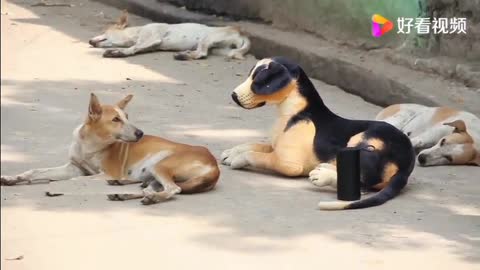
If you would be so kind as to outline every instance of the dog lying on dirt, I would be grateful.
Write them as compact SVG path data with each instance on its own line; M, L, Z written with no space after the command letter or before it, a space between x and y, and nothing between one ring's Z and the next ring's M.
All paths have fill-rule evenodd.
M393 125L409 136L413 146L419 153L417 157L417 162L422 166L449 165L473 165L480 166L480 119L474 115L464 111L460 111L446 107L431 107L415 104L398 104L387 107L376 116L377 120L384 121Z
M352 209L369 207L379 205L396 196L406 184L415 164L415 155L410 141L406 135L391 125L384 122L352 120L345 119L335 114L327 108L310 80L300 66L281 57L260 60L251 70L247 79L233 91L232 98L241 108L252 109L268 104L276 104L279 114L273 132L271 142L267 144L250 143L237 146L222 153L222 163L236 169L251 167L273 171L286 176L310 176L310 181L317 186L336 186L337 179L336 168L336 153L344 147L365 147L369 145L374 147L375 151L361 151L361 180L364 188L379 191L371 197L353 202L340 201L319 203L320 209L329 210Z
M128 14L125 10L116 24L110 27L102 34L90 39L89 43L94 47L107 48L115 48L106 50L103 55L105 57L126 57L141 53L156 51L181 51L174 56L176 60L189 60L206 58L211 48L213 53L235 59L243 59L250 48L250 42L249 38L243 35L237 28L229 26L223 27L212 27L200 24L192 23L171 24L161 23L151 23L143 26L133 27L127 27L128 23Z
M166 200L179 193L196 193L211 190L217 182L220 174L216 160L206 148L176 143L159 137L145 135L129 121L124 109L132 98L132 94L127 96L115 105L101 105L95 95L91 94L86 121L73 131L73 140L69 152L69 160L64 166L30 170L15 176L1 176L1 185L31 184L49 181L68 180L83 180L88 179L105 180L112 185L118 185L131 184L143 182L144 191L137 194L112 194L107 197L112 200L122 200L142 198L142 204L151 204Z

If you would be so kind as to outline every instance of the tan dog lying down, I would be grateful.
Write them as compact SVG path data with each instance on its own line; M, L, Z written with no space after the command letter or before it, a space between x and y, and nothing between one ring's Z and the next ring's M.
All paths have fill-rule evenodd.
M145 189L137 194L114 194L108 196L112 200L121 200L142 198L142 204L151 204L166 200L178 193L196 193L211 190L219 179L219 170L216 160L206 148L177 143L155 136L143 135L142 131L131 124L124 109L131 99L132 95L126 97L115 105L101 105L95 95L92 93L87 116L85 122L75 129L73 135L73 141L70 148L68 161L64 166L30 170L15 176L1 176L1 185L30 184L48 181L63 180L83 180L88 179L107 180L108 184L118 185L138 183L143 182Z
M480 166L480 119L474 115L464 111L460 111L446 107L431 107L415 104L398 104L387 107L376 116L376 120L382 120L393 125L408 135L414 147L419 153L417 157L418 163L422 166L447 165L475 165Z
M128 23L128 15L125 10L116 24L110 27L102 34L90 39L89 43L94 47L109 48L116 48L106 50L103 57L126 57L141 53L156 51L180 51L174 58L178 60L188 60L206 58L210 49L215 54L221 55L235 59L243 59L250 48L250 41L247 36L242 35L238 29L230 26L222 27L212 27L200 24L194 23L168 24L164 23L151 23L143 26L133 27L127 27Z

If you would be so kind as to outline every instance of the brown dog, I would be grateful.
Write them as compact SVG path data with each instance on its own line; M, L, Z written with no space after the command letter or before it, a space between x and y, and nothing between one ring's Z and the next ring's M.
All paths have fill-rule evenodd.
M1 176L1 185L29 184L48 181L76 179L102 179L114 185L130 184L144 182L143 192L136 194L113 194L108 196L112 200L121 200L143 198L142 204L150 204L160 202L168 199L178 193L195 193L207 191L213 188L218 180L220 172L216 161L212 154L205 147L193 146L177 143L155 136L143 135L142 131L131 124L124 109L133 97L129 95L115 105L101 105L95 95L91 94L88 114L84 123L75 129L73 141L69 153L69 161L65 165L58 167L31 170L15 176Z

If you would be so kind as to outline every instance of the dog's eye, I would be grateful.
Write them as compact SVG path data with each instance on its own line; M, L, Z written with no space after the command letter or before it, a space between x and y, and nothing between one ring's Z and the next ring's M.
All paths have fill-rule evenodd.
M111 120L114 122L121 122L121 119L118 117L116 117Z
M440 145L441 146L443 146L445 144L446 140L445 138L441 140Z

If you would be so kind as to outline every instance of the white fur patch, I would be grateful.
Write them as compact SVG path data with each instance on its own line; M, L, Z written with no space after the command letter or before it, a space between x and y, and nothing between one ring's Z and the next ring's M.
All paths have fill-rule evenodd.
M329 186L336 188L337 184L337 175L336 168L334 165L326 163L322 163L319 165L313 170L309 173L309 179L312 183L313 184L320 187Z
M118 113L120 118L123 121L121 122L128 123L128 120L124 111L117 107L114 108L117 113Z
M319 202L318 205L319 209L322 210L342 210L346 208L351 202L343 201L331 201L329 202Z
M165 150L151 155L146 156L146 157L131 167L131 172L129 176L129 178L137 180L142 180L146 177L150 176L151 174L151 169L162 160L166 158L172 154L172 152L170 151Z
M239 169L247 167L249 164L247 157L248 152L243 152L245 153L241 153L233 158L231 163L230 165L232 169Z

